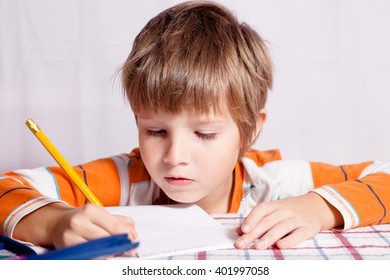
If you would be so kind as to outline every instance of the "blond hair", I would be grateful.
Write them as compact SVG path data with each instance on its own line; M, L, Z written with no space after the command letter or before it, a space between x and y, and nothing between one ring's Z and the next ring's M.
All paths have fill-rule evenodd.
M208 113L211 109L221 112L221 105L227 108L239 130L243 152L249 147L256 136L256 125L260 115L260 110L264 108L266 102L268 89L272 87L272 69L271 60L265 43L261 37L245 23L240 23L234 15L224 7L213 2L193 1L179 4L162 12L148 22L135 39L132 50L122 68L122 79L124 91L133 111L136 116L140 109L177 113L183 110L193 109L200 113Z

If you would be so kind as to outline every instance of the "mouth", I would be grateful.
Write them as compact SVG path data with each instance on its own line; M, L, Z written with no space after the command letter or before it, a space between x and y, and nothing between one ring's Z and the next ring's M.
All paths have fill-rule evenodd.
M164 178L170 185L179 187L182 186L182 187L187 186L193 183L193 180L191 179L186 178L182 177L177 177L174 176L170 177L164 177Z

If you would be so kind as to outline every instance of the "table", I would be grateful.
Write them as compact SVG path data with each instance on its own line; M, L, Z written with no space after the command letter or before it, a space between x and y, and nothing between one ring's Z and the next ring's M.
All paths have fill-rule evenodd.
M191 253L160 258L157 260L375 260L390 259L390 224L383 224L358 228L346 231L336 231L328 230L319 232L314 239L307 240L292 248L283 250L273 247L266 250L244 249L223 249ZM220 214L212 216L218 221L225 226L233 230L243 223L244 216L236 214ZM2 254L0 249L0 258Z
M338 260L369 260L390 259L390 224L383 224L385 225L368 226L345 231L338 231L328 230L319 232L314 239L304 241L296 247L282 250L275 247L264 250L246 249L242 250L236 249L230 249L216 250L168 257L163 259L176 260L226 260L230 259L241 260ZM242 223L243 217L236 214L223 214L221 215L213 215L213 217L224 225L230 228L235 228Z

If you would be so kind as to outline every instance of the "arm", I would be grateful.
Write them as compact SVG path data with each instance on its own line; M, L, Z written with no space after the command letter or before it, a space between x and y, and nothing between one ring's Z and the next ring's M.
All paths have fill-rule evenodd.
M368 165L359 172L354 172L352 166L342 166L337 169L343 170L344 181L334 182L315 183L315 191L340 211L343 216L344 224L344 229L349 229L354 227L386 223L390 223L390 212L386 210L390 208L390 164L376 162ZM318 167L319 164L312 163L313 175L318 177L322 173L328 173L329 167ZM324 169L328 170L327 172Z
M1 233L8 236L46 246L63 246L73 244L88 239L118 232L118 230L127 232L132 235L134 230L132 221L114 216L109 214L102 208L87 204L84 196L58 166L48 168L41 168L20 170L0 175L0 213ZM119 205L121 194L121 185L116 166L112 159L101 159L74 168L77 172L81 176L104 205ZM118 225L119 220L124 220L125 227L121 229Z
M320 163L306 163L302 161L290 163L272 163L264 168L267 175L274 186L268 186L269 189L280 189L280 193L270 195L285 199L260 203L251 211L238 231L242 236L236 241L236 247L241 248L246 247L259 237L254 246L259 249L265 248L275 243L281 248L291 247L306 239L311 238L320 230L343 226L346 229L354 226L389 222L389 216L386 212L386 207L390 207L390 184L389 165L369 162L355 165L336 166ZM294 189L299 189L299 193L294 193ZM286 196L286 191L291 197ZM356 223L351 223L352 219Z
M237 232L242 235L234 244L238 248L245 248L255 241L253 245L257 249L266 249L275 243L280 248L287 248L292 247L305 240L313 237L321 230L328 229L342 225L343 221L340 212L320 196L312 192L296 197L262 203L257 205L246 218Z
M82 207L77 208L61 203L52 203L37 210L24 217L16 226L14 232L13 237L21 240L25 240L44 247L52 247L59 248L114 234L127 233L130 239L134 240L138 237L134 227L134 221L127 217L109 214L104 208L92 204L88 204Z

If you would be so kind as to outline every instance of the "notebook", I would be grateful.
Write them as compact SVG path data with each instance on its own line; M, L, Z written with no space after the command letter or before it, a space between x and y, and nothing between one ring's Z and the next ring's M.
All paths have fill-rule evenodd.
M33 249L33 247L3 235L0 235L0 259L25 260L80 260L100 258L105 258L109 256L120 254L138 248L138 242L132 242L129 239L127 234L118 234L92 240L82 243L54 250L45 249L41 247L38 248L45 250L44 252L39 254ZM39 247L34 246L35 249Z
M156 258L210 250L221 249L234 248L233 242L237 239L237 235L234 230L225 227L199 207L195 205L168 205L164 206L148 205L143 206L133 206L105 207L109 212L113 214L123 215L131 217L135 222L138 238L139 245L137 252L140 258L145 259Z

